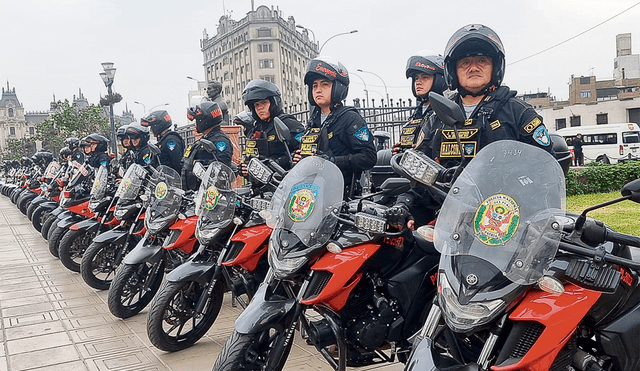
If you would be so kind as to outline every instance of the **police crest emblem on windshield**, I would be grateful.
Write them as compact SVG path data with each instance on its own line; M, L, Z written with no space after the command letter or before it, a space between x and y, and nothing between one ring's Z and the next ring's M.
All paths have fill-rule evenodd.
M291 195L288 210L288 214L291 220L295 222L301 222L307 219L311 214L315 205L317 194L317 186L313 184L300 184L291 190Z
M156 187L155 190L155 197L158 199L162 199L166 196L167 192L167 187L166 183L162 182L159 182Z
M474 219L474 231L477 238L486 245L493 246L502 245L512 238L518 228L520 215L519 214L519 207L513 198L507 195L501 194L495 194L485 199L480 205L476 211Z
M131 185L132 181L128 178L127 178L123 180L120 186L120 190L119 195L123 195Z
M204 205L205 209L209 210L213 210L217 205L220 198L220 194L216 187L212 185L207 190L204 196L205 200L204 201Z

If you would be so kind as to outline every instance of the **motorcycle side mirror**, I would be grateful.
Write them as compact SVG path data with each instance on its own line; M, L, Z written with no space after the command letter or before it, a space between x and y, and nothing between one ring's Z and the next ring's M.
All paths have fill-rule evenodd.
M210 153L214 153L215 147L213 143L207 139L201 138L199 141L201 146L208 152Z
M148 143L148 145L152 153L154 153L156 155L160 155L161 151L160 150L156 145L152 143Z
M403 193L407 191L411 188L410 180L405 178L387 178L381 186L382 193L388 196L396 196Z
M628 183L622 188L621 192L622 196L627 197L631 200L637 203L640 203L640 178L635 180Z
M291 138L290 132L288 128L284 122L279 118L278 117L274 117L273 122L276 133L277 136L279 141L284 142L288 142Z
M450 126L462 125L466 119L462 109L455 102L448 99L441 95L434 92L429 92L429 98L430 104L437 116L445 125Z

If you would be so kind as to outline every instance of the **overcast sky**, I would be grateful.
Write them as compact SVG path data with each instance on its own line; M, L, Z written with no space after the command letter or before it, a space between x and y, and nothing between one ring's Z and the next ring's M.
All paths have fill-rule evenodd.
M260 5L279 7L285 20L292 15L297 23L312 30L320 45L335 34L356 29L357 33L335 37L325 45L322 54L335 57L365 81L371 98L379 100L385 95L384 83L391 98L413 98L404 70L408 57L424 48L442 53L449 38L459 28L470 23L482 23L494 29L504 43L507 63L505 83L518 92L548 91L559 99L567 99L570 77L595 75L600 80L612 78L616 34L632 32L632 53L640 53L640 4L606 23L549 51L517 63L510 64L573 37L636 4L639 0L495 0L491 1L327 0L320 2L297 0L255 0L255 9ZM98 74L102 71L101 62L112 61L117 69L113 88L125 98L114 107L118 114L128 105L138 120L143 116L142 102L148 110L157 104L170 103L166 108L177 124L185 124L188 90L196 90L196 83L186 76L204 80L203 59L200 44L204 29L212 38L224 9L235 20L242 19L251 8L251 0L136 1L132 0L4 0L0 11L0 84L6 88L8 80L26 111L47 110L53 97L70 100L81 90L90 103L97 103L107 90ZM362 80L352 75L348 103L355 97L364 97ZM369 73L358 73L357 69L374 72L382 78Z

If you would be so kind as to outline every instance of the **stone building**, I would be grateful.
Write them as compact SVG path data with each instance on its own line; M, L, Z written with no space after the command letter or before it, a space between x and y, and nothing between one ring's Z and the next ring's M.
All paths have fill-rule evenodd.
M307 62L318 54L318 45L316 41L309 38L309 30L296 24L294 17L290 16L285 20L280 10L262 5L248 12L246 16L237 22L224 14L219 20L216 36L209 37L205 29L201 43L201 49L203 53L205 78L207 82L218 79L223 85L222 95L228 106L230 115L234 115L246 108L242 99L242 92L246 84L253 79L263 79L276 84L281 90L284 106L289 112L307 109L307 90L303 80Z

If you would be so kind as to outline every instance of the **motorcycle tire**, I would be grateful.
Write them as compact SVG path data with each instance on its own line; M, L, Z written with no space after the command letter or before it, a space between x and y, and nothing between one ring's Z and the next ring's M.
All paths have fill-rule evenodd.
M154 346L163 351L173 352L188 348L197 342L211 327L219 314L223 299L224 289L223 283L218 280L211 296L205 305L202 316L194 321L194 310L199 297L207 287L195 281L168 282L160 289L153 302L147 317L147 330L148 338Z
M43 224L47 219L50 214L50 211L43 208L39 206L37 206L33 212L32 214L31 221L33 226L36 231L41 232L42 230Z
M268 362L271 345L283 334L272 334L273 330L268 330L255 334L241 334L234 330L230 337L226 341L214 365L213 370L220 371L249 370L262 370L262 365ZM279 371L283 369L291 349L293 342L293 338L288 343L279 364L272 370ZM268 339L273 339L270 343Z
M30 199L26 197L21 197L23 198L18 201L20 201L17 205L19 210L24 214L22 215L26 215L27 211L27 208L30 203L32 199Z
M98 243L92 242L83 254L82 261L80 267L80 272L84 280L90 287L100 290L108 290L111 284L116 271L118 267L115 262L115 258L122 248L125 248L120 244L115 245L108 241ZM129 250L138 243L136 239L130 237L129 242Z
M46 240L47 240L49 231L54 224L57 220L57 216L53 215L50 213L49 215L42 224L41 231L40 230L42 237Z
M80 266L82 259L84 253L96 235L96 231L90 231L68 230L60 240L58 250L58 256L65 267L74 272L80 272Z
M137 314L145 308L151 301L159 289L163 279L165 267L165 261L161 260L156 271L156 265L145 262L137 264L124 264L117 270L108 294L108 306L111 313L115 316L123 319L131 317Z
M40 205L38 204L34 204L32 201L27 208L27 212L26 215L29 220L31 221L32 219L33 211Z
M50 253L54 256L59 258L59 244L64 235L70 229L66 228L62 228L56 225L55 228L51 227L48 237L48 244Z

